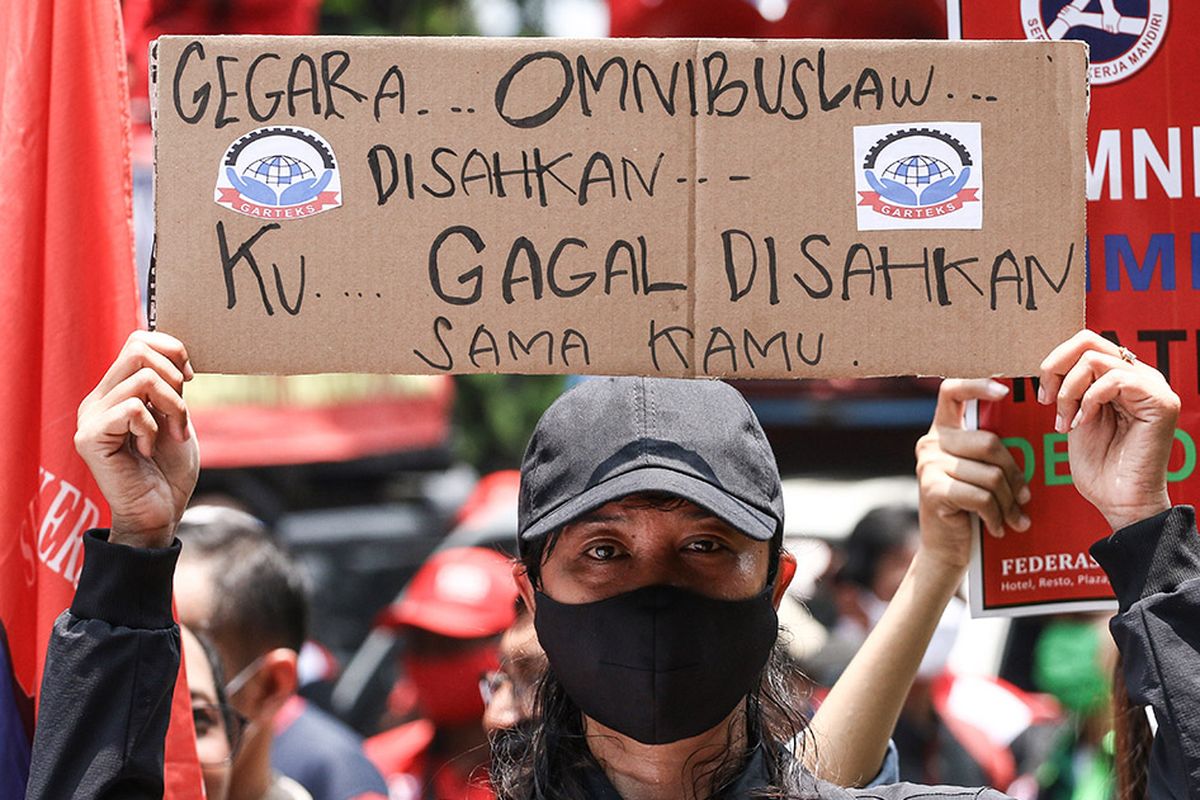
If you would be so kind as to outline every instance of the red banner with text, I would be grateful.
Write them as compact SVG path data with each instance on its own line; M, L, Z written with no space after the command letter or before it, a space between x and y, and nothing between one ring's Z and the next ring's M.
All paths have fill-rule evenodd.
M1140 359L1161 369L1184 403L1167 476L1173 503L1195 503L1200 492L1196 439L1200 437L1200 109L1195 105L1190 77L1200 71L1200 3L1175 0L949 0L950 38L977 39L1079 39L1090 45L1091 108L1088 141L1088 327L1131 349ZM1087 553L1089 545L1109 532L1103 519L1072 487L1065 434L1054 433L1054 407L1038 406L1033 381L1015 380L1009 400L980 405L980 426L998 432L1025 470L1034 495L1027 510L1034 524L1029 532L998 539L982 535L979 556L972 570L972 610L977 614L1022 615L1111 606L1111 590L1103 573Z

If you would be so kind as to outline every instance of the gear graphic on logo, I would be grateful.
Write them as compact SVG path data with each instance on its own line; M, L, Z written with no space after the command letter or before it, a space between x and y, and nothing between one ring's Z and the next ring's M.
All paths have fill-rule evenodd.
M293 128L283 127L269 127L256 130L241 137L232 144L227 152L225 166L236 166L237 159L242 151L249 145L258 140L272 136L288 136L304 142L313 148L320 155L324 169L335 169L335 162L333 154L329 147L321 140L315 136L305 131Z
M972 166L972 158L967 148L956 138L942 131L929 128L913 128L893 132L882 138L869 149L864 160L863 169L874 169L878 156L886 147L895 142L903 139L917 136L937 139L951 147L960 158L962 166Z

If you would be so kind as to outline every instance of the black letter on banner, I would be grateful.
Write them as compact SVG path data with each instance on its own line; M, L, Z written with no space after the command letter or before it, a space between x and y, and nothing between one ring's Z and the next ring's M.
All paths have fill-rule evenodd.
M438 316L434 321L434 333L438 344L444 353L446 360L446 364L439 364L432 361L419 351L415 349L412 352L431 368L443 371L450 371L453 367L453 358L441 335L441 328L443 327L447 330L453 330L453 325L445 316Z
M397 160L393 151L389 146L382 144L376 144L369 150L367 158L369 167L377 193L377 204L381 206L385 204L397 187L399 178ZM390 183L384 188L382 178L382 166L379 155L381 153L385 154L390 164Z
M683 333L689 338L694 339L694 335L691 330L683 326L667 326L660 331L656 329L656 320L650 319L650 337L647 344L650 348L653 364L656 370L662 371L657 356L657 346L660 339L665 338L678 358L683 368L688 369L690 365L686 357L673 337L673 333Z
M559 112L571 94L574 84L574 75L572 65L566 56L556 51L540 51L523 56L506 72L497 85L495 96L495 106L502 119L515 128L535 128L549 121ZM563 88L555 101L538 113L520 118L514 118L507 115L504 110L507 94L514 79L527 65L546 58L556 59L560 64L564 73Z
M250 115L255 121L264 122L270 119L277 111L284 93L281 89L267 92L263 95L273 101L270 108L266 113L260 114L253 101L252 88L255 72L262 61L269 59L279 60L280 56L274 53L262 53L253 60L247 69L245 85L245 92L247 107Z
M324 116L327 120L332 115L344 120L344 116L336 110L333 89L338 89L345 93L350 95L353 100L360 103L367 99L365 95L346 85L338 82L338 79L348 67L350 63L350 54L339 49L322 53L321 62L322 82L325 88L326 108ZM340 57L340 61L331 74L330 63L333 57Z
M399 98L399 113L403 114L405 110L405 86L403 74L398 66L393 65L389 67L381 79L374 101L374 116L377 122L381 120L381 104L384 99ZM396 91L386 91L389 78L394 77L397 83Z
M730 291L730 301L735 302L745 295L751 290L756 276L758 264L757 257L757 250L753 239L748 233L735 229L728 229L720 233L723 243L725 271ZM750 248L750 274L744 286L739 287L738 275L733 250L733 236L739 236L747 242Z
M237 97L238 93L229 90L226 82L225 69L225 64L229 62L235 63L239 61L236 57L224 56L217 56L216 61L216 67L218 79L219 101L214 124L215 128L220 129L226 125L240 121L239 117L225 116L227 101L230 97Z
M261 227L253 236L243 242L231 257L223 223L218 220L216 227L227 294L227 309L235 308L237 300L233 271L239 261L245 258L258 283L264 307L268 315L273 315L274 311L269 299L266 287L260 271L251 251L252 246L266 233L281 227L279 223L270 223ZM276 277L278 282L278 270L276 270Z
M205 60L205 54L202 44L198 41L192 41L183 51L175 69L173 98L175 108L179 117L188 124L196 124L204 116L211 93L211 83L205 82L193 95L192 100L197 106L195 114L191 116L184 113L180 96L182 75L187 63L194 51L200 60Z
M612 57L602 64L598 73L592 73L585 56L581 55L577 57L577 64L579 75L579 91L582 114L586 116L592 116L592 110L588 100L587 89L589 83L594 91L598 94L601 89L606 73L611 67L617 67L621 74L621 78L618 103L621 110L626 110L626 100L629 83L629 68L623 57L617 56Z
M794 280L801 285L809 296L814 299L822 299L831 295L832 289L832 283L830 274L826 267L810 253L809 247L811 242L819 242L827 247L831 244L829 238L822 234L811 234L802 240L800 248L803 255L817 270L824 281L824 289L814 289L797 273L793 273Z
M446 229L438 235L431 246L428 263L429 278L431 286L440 299L453 305L469 305L479 300L482 294L482 278L483 268L481 263L459 276L458 283L465 285L474 280L475 285L471 293L464 297L447 295L442 288L438 266L438 252L443 243L452 235L459 235L467 239L477 254L482 252L485 247L483 240L475 230L466 225L458 225Z

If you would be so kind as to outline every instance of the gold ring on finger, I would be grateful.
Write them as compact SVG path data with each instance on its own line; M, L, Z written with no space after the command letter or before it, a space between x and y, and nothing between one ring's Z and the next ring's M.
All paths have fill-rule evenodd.
M1119 346L1119 355L1122 360L1129 364L1133 364L1137 362L1137 356L1129 349L1123 346Z

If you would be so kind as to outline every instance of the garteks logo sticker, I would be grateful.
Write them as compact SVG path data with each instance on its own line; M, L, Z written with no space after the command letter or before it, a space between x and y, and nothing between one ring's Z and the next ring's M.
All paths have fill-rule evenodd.
M261 219L280 220L304 218L342 205L340 175L332 149L326 140L313 131L304 128L275 126L261 128L243 136L231 144L221 159L214 196L215 202L236 212Z
M1148 63L1165 37L1170 0L1021 0L1021 18L1027 38L1035 40L1075 39L1087 42L1090 48L1090 80L1093 85L1110 84L1130 77Z
M931 122L927 123L857 126L853 129L858 230L929 229L981 229L983 216L983 159L980 124L976 122Z

